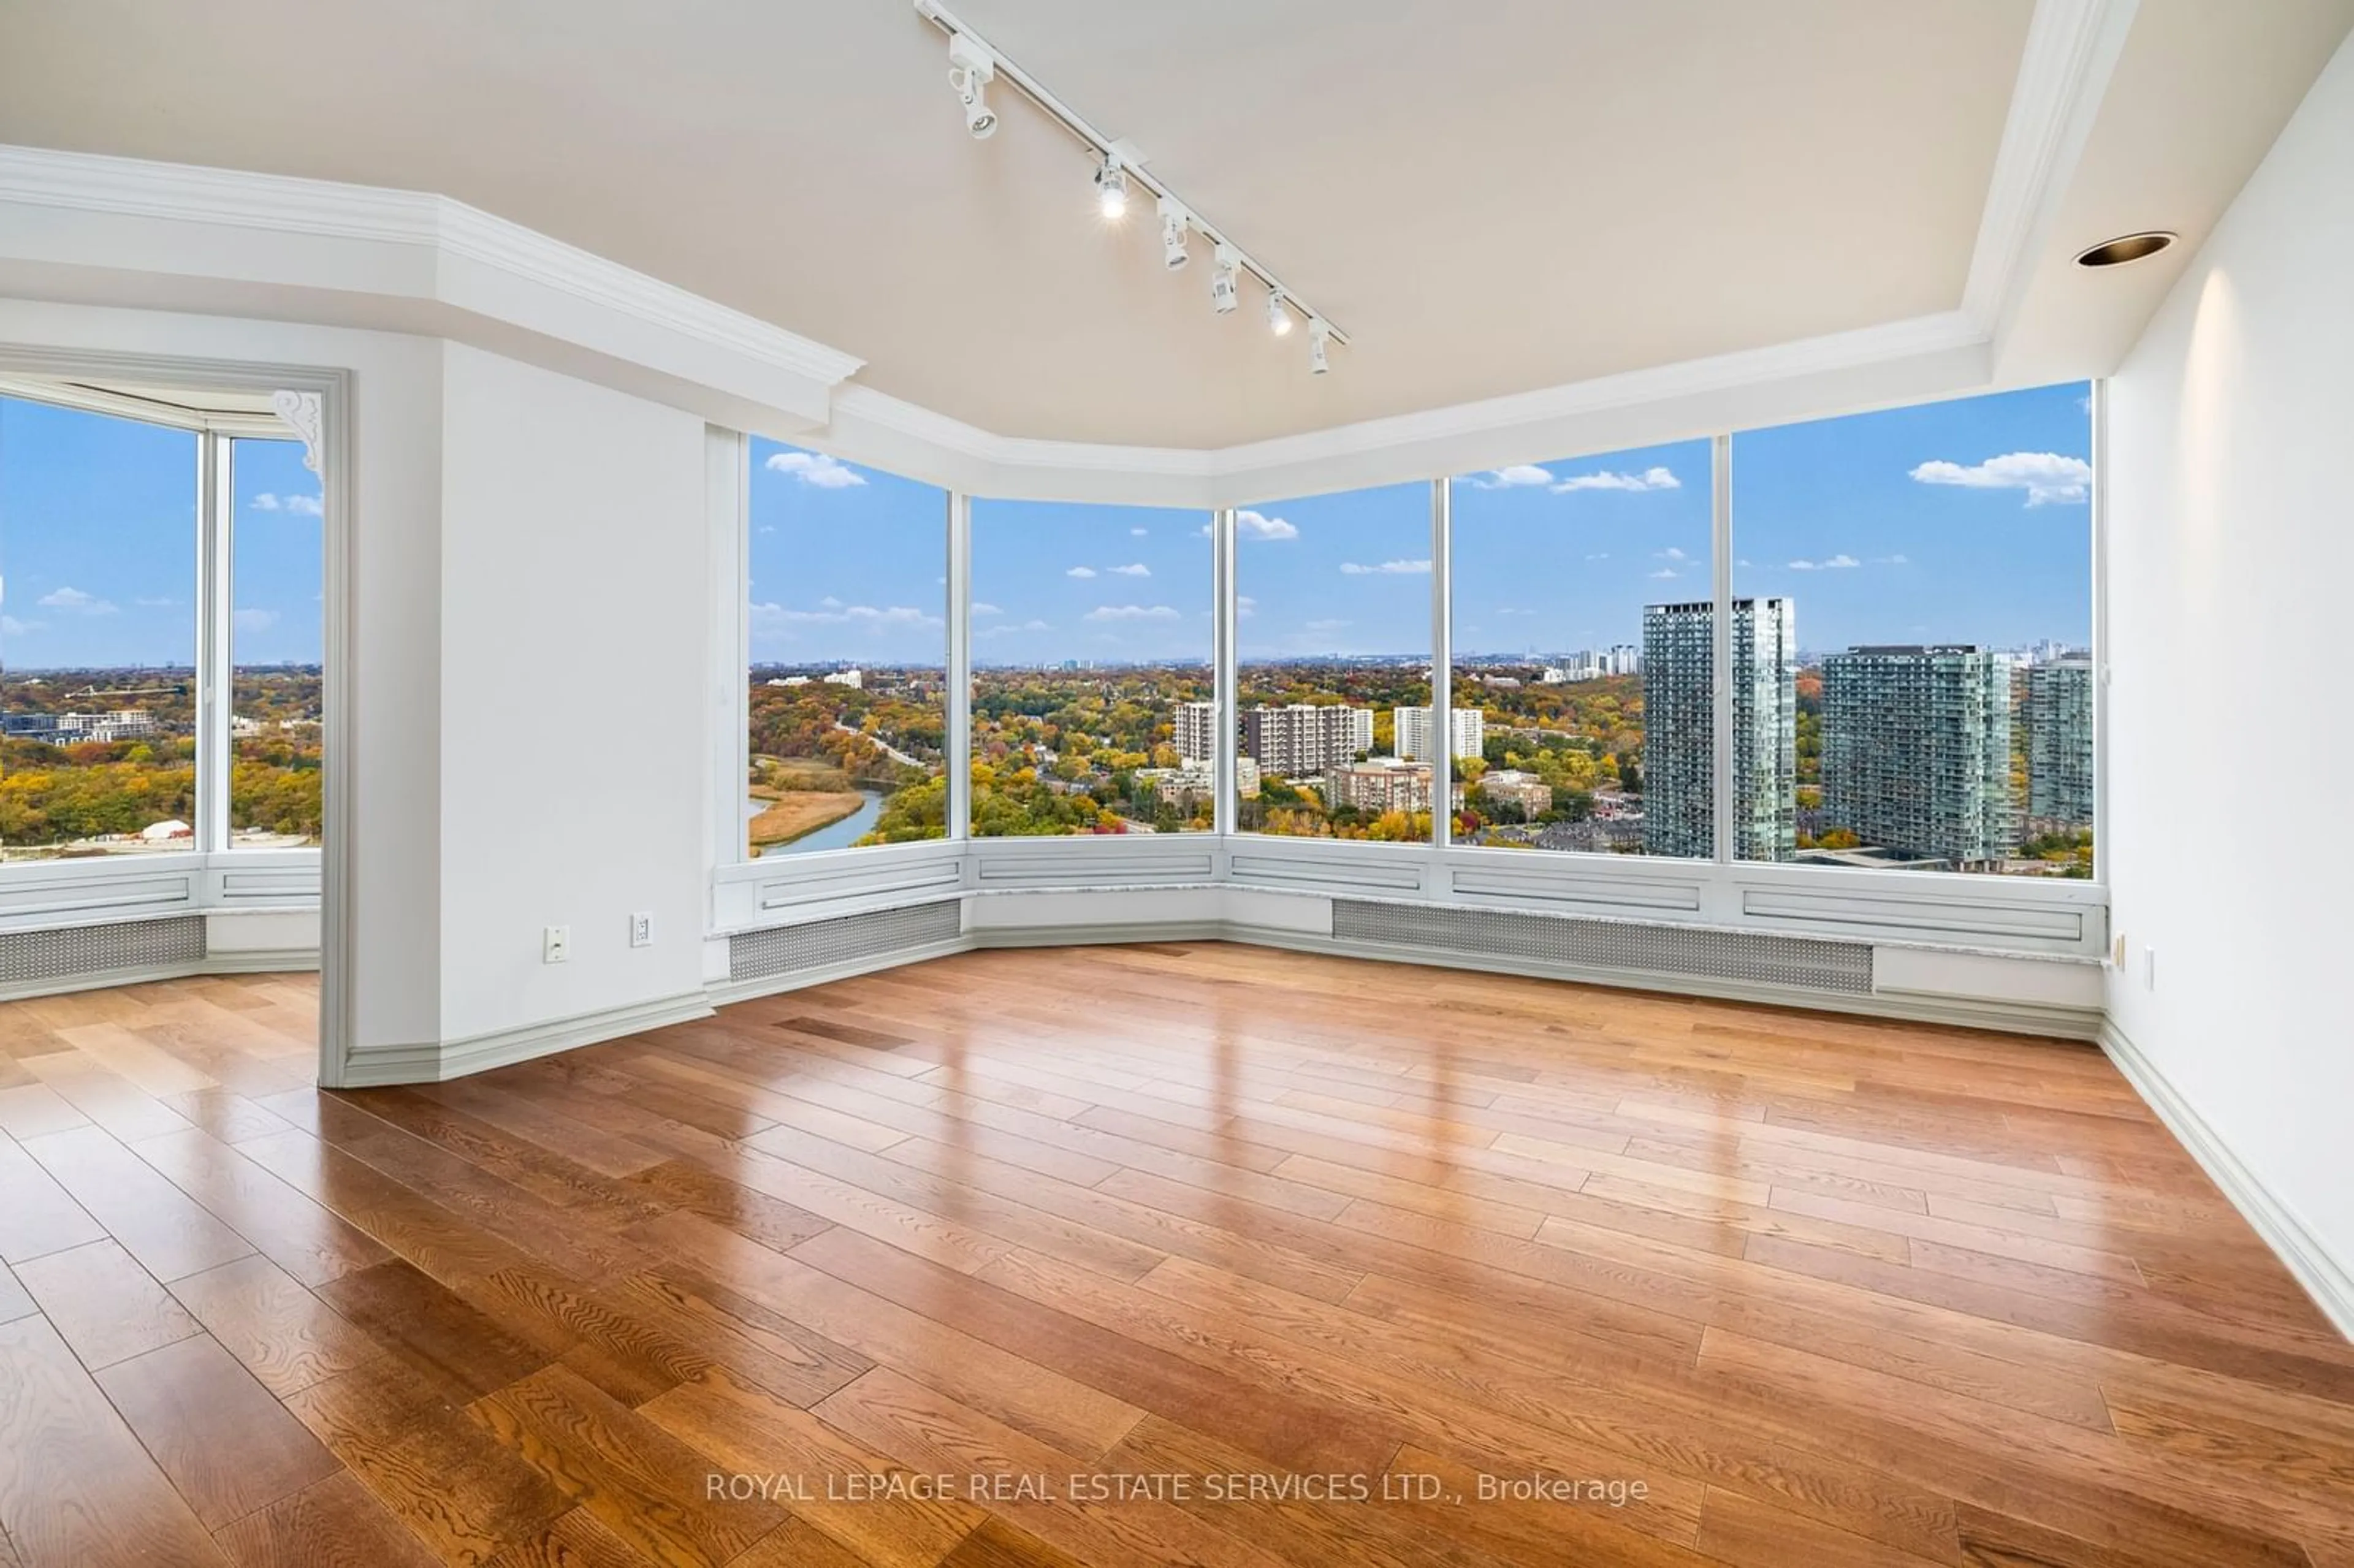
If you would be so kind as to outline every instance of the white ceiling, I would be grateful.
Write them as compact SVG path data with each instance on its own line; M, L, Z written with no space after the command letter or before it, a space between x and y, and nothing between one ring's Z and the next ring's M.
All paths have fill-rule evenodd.
M971 143L945 82L945 40L901 0L507 0L490 7L462 0L217 0L170 27L148 0L0 5L0 141L441 192L864 358L859 383L1002 435L1169 447L1222 447L1951 311L1958 305L2028 29L2031 0L1784 0L1774 5L1625 0L1303 0L1107 5L1097 0L963 0L959 13L1086 116L1146 148L1152 169L1352 334L1330 377L1310 378L1300 339L1270 340L1253 288L1233 317L1208 312L1206 266L1166 276L1148 221L1108 230L1095 215L1083 152L1001 85L1002 132ZM2041 263L2122 228L2203 228L2237 186L2354 17L2354 0L2144 0L2101 120ZM2058 374L2082 374L2151 307L2171 263L2084 297L2084 279L2039 270L2024 314L2047 319Z

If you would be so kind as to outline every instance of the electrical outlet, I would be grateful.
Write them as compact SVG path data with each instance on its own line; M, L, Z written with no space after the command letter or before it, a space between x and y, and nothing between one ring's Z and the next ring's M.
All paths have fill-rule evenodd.
M2112 946L2111 961L2114 967L2119 969L2125 969L2128 960L2128 947L2127 938L2125 933L2119 932L2115 936Z
M651 912L635 912L630 917L630 945L634 948L650 947L653 941L653 917Z
M569 958L569 926L550 926L545 928L543 950L543 962L551 965L567 962Z

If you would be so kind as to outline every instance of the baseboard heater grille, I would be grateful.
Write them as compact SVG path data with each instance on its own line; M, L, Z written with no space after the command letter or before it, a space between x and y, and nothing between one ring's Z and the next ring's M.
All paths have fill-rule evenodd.
M1767 984L1858 994L1872 991L1872 953L1870 945L1756 933L1721 931L1665 923L1650 924L1338 899L1333 901L1333 935L1338 939L1422 950L1534 960L1585 969L1609 969Z
M961 933L960 903L949 901L853 915L737 934L730 938L730 976L735 982L771 978L923 948L955 940Z
M207 954L205 920L200 915L48 929L0 932L0 987L95 975L169 968L201 961Z

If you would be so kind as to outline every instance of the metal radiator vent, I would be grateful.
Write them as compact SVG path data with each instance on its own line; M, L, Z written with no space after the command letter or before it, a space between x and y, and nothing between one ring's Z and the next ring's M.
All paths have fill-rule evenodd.
M168 968L200 961L207 956L205 921L200 915L161 919L0 933L0 986L105 973Z
M1872 991L1872 956L1870 945L1755 933L1728 932L1668 924L1646 924L1337 899L1332 903L1334 938L1417 949L1523 959L1591 969L1612 969L1752 982L1867 995Z
M957 939L961 932L960 903L949 900L737 934L730 938L730 976L736 981L768 978L936 946Z

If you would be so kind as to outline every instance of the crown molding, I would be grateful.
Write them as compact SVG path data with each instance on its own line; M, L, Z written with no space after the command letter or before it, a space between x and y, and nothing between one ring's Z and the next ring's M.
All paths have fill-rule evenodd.
M516 335L482 333L482 319L591 351L590 360L555 366L702 412L719 424L808 441L840 455L978 493L1210 507L1646 444L1747 424L1774 423L1976 390L1992 384L1995 342L2015 314L2035 256L2076 168L2139 0L2037 0L1959 302L1950 312L1219 449L1111 445L1004 436L850 381L863 360L442 196L27 148L0 147L0 259L186 281L192 277L437 304L424 328L511 354ZM159 285L152 292L159 308L220 309L219 300ZM188 225L257 236L260 246L186 243ZM286 246L288 237L360 247L358 255ZM100 228L24 220L80 217ZM167 226L130 234L106 222Z
M2073 177L2136 16L2140 0L2039 0L2032 16L1964 290L1960 311L1991 336L2015 314L2018 294L2032 270L2031 260Z
M794 428L822 420L830 391L864 366L862 359L442 195L34 148L0 146L0 260L143 272L163 279L323 291L327 295L429 310L424 323L464 342L479 337L459 315L567 344L679 381L705 384L733 403L769 401L787 412ZM161 282L154 291L164 308L180 308L178 295ZM376 324L373 316L327 324ZM191 226L209 233L192 243Z

